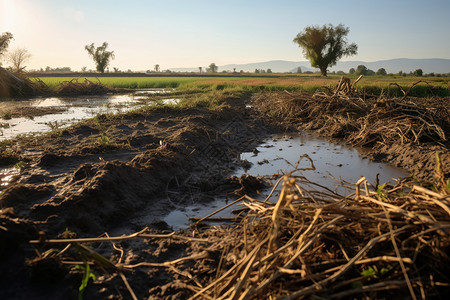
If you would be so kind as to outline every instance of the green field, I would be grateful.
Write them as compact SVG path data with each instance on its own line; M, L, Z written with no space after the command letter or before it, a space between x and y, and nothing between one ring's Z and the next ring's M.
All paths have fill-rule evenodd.
M272 76L256 76L236 77L230 76L218 77L177 76L169 77L164 76L158 77L154 76L144 77L81 77L77 79L81 82L86 78L94 82L99 81L107 86L115 88L146 89L144 88L178 88L182 89L205 88L221 89L228 88L239 88L251 91L275 91L284 90L293 91L304 90L313 92L320 87L334 87L338 82L341 76L337 75L331 75L326 78L316 75L274 75ZM403 76L366 76L356 86L358 90L370 93L379 94L382 90L387 91L390 83L396 83L401 86L404 90L408 90L413 84L419 81L426 81L415 86L411 91L411 96L418 96L422 97L435 95L440 96L449 96L450 77L425 77ZM73 79L69 77L41 77L39 78L51 88L55 87L61 82ZM391 95L402 95L397 87L391 86ZM353 80L356 78L349 76Z

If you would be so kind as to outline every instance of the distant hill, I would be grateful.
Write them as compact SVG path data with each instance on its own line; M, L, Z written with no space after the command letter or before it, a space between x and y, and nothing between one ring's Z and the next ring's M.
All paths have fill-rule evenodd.
M408 73L418 69L422 69L424 73L439 73L443 74L450 73L450 59L439 59L435 58L425 59L416 59L398 58L400 59L382 60L373 62L355 61L339 61L336 66L329 69L329 71L341 71L348 72L350 68L357 68L358 65L364 65L369 69L376 71L381 68L383 68L389 73L397 73L401 71ZM235 71L253 72L257 69L264 70L270 69L274 72L280 73L289 72L296 72L298 67L301 67L302 72L310 71L314 72L319 70L311 67L309 61L294 61L274 60L272 61L244 64L231 64L219 66L218 72L237 70ZM196 68L172 68L171 71L180 72L198 72L198 67Z

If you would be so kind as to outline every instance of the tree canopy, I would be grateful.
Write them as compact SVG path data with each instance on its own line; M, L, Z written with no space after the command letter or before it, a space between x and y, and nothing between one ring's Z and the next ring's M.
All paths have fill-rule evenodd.
M294 38L293 41L303 48L303 52L306 58L311 61L311 66L314 67L319 68L323 76L327 76L327 68L336 64L338 60L344 56L348 56L357 54L357 45L354 43L348 44L346 37L349 32L349 28L341 24L335 27L330 24L329 25L317 26L311 26L307 27Z
M213 73L217 72L218 68L215 63L211 63L208 68L208 71Z
M114 59L114 51L107 51L108 43L104 41L103 45L96 48L93 42L91 45L86 45L85 48L88 53L94 61L96 65L96 70L99 72L104 73L104 72L106 68L109 64L112 59Z
M13 35L11 33L7 32L0 34L0 59L3 54L3 53L7 48L9 45L10 40L13 39ZM1 66L1 62L0 64Z
M381 68L377 70L376 75L379 75L386 76L387 74L386 70L383 68Z

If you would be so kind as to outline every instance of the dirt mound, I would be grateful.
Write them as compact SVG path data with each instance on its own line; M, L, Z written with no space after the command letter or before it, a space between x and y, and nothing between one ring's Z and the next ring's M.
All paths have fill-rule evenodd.
M0 98L28 97L48 93L48 87L41 81L33 81L28 78L25 73L12 73L0 67Z

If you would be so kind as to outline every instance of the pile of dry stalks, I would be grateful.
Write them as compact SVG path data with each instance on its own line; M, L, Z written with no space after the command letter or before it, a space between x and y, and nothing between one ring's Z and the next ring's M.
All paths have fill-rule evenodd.
M0 67L0 98L19 97L27 97L31 96L44 94L48 92L48 88L41 80L33 81L28 78L25 73L13 73Z
M238 224L231 227L196 227L185 233L162 235L149 234L144 231L132 235L113 238L30 241L34 244L46 244L65 243L77 248L83 255L86 264L95 263L120 275L134 299L135 295L125 276L130 270L140 268L166 269L176 280L152 291L159 292L150 299L177 297L193 299L295 299L313 296L330 299L355 298L401 298L424 299L432 297L446 298L450 291L449 277L450 265L450 191L444 182L433 191L410 183L400 183L396 187L372 186L362 177L354 186L354 193L344 197L329 191L308 191L303 187L304 177L295 175L300 171L315 169L311 161L311 168L296 170L282 177L275 186L282 181L282 189L276 203L255 199L245 196L238 200L244 207ZM185 240L187 247L186 257L164 262L141 262L133 265L121 263L125 249L115 248L122 252L119 261L108 260L89 248L82 246L83 242L116 242L133 238L140 238L149 240Z
M292 93L288 92L259 94L254 97L254 105L265 117L269 117L281 126L288 124L292 126L300 126L305 129L318 129L321 134L332 137L345 138L352 146L380 146L393 143L393 142L418 144L431 141L442 145L448 142L446 133L450 132L450 112L449 99L445 98L438 101L425 101L407 96L408 92L401 98L386 99L383 95L379 96L361 95L353 89L354 84L341 80L335 90L321 91L311 94L306 92Z
M101 83L102 82L95 83L85 78L83 82L79 82L79 78L75 78L69 81L63 81L57 86L56 91L59 95L96 95L105 94L112 91L112 90Z

